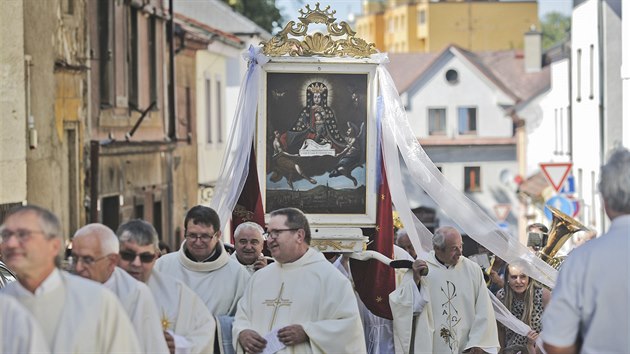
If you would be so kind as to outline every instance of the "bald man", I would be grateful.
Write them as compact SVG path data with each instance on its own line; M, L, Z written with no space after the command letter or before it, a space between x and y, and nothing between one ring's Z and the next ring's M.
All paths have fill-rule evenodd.
M78 275L101 283L117 295L128 315L133 325L144 353L170 353L163 335L160 317L156 304L149 288L143 283L138 281L117 266L119 259L119 241L114 232L105 225L95 223L86 225L77 231L73 238L72 258L74 271Z

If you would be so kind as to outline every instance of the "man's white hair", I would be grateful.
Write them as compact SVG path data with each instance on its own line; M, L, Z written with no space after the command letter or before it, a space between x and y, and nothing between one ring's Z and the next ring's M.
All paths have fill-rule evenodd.
M74 234L73 239L80 237L92 236L96 237L99 241L102 255L117 254L119 253L119 242L117 237L115 233L108 227L102 224L97 223L93 223L84 226L81 228Z
M254 222L245 222L238 225L234 232L234 240L236 241L242 231L249 230L253 230L258 232L262 240L263 239L264 241L264 229L258 224Z

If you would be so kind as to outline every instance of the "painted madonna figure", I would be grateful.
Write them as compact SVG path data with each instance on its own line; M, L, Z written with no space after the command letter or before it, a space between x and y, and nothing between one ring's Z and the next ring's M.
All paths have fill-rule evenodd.
M306 105L301 111L297 120L287 133L287 148L290 153L296 153L306 139L311 139L317 142L326 143L330 142L339 153L346 145L345 139L340 134L334 112L328 105L328 88L323 82L312 82L307 86L306 93Z

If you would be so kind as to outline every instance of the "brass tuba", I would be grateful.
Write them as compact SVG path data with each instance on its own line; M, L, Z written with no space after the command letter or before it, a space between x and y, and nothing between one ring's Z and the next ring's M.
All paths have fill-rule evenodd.
M559 269L565 257L555 257L556 254L567 240L577 231L587 231L589 229L573 218L553 207L547 206L553 215L552 224L548 236L548 241L542 250L538 253L538 257L556 269Z

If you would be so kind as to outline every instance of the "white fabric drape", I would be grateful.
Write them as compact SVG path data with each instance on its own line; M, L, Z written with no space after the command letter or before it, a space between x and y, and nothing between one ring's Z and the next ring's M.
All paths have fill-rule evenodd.
M260 66L268 62L269 58L260 53L260 48L251 47L244 55L248 61L248 69L240 89L235 113L228 138L226 149L222 163L219 176L212 199L209 206L218 212L222 227L226 225L235 207L248 175L248 170L251 148L256 127L256 117L260 80Z
M405 110L391 77L382 64L377 69L380 94L382 98L383 111L382 115L383 149L384 158L392 199L404 225L415 225L415 229L410 227L405 227L417 252L423 245L430 245L432 235L411 213L407 198L395 198L393 194L402 194L406 196L400 170L400 163L389 163L397 160L399 151L413 179L407 182L425 191L447 215L453 219L466 234L508 263L521 262L527 275L552 288L557 276L557 271L537 257L514 237L497 227L496 223L478 206L450 184L433 163L421 146L409 124Z

